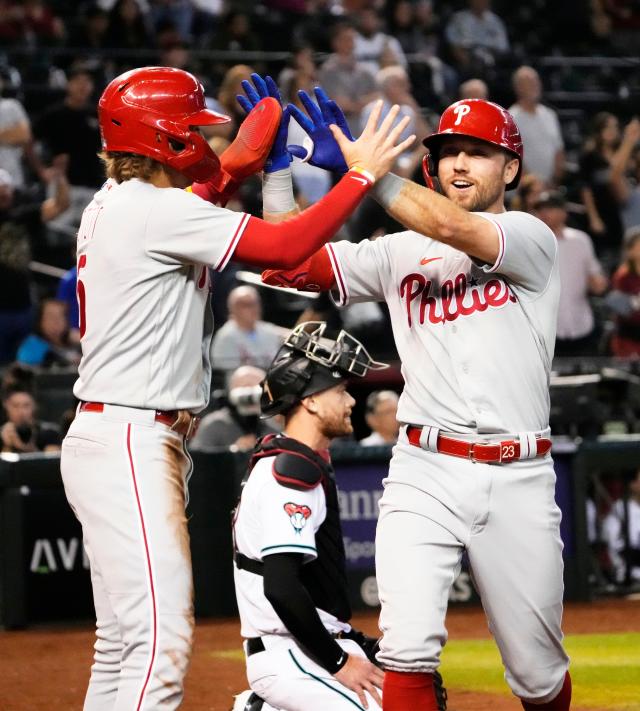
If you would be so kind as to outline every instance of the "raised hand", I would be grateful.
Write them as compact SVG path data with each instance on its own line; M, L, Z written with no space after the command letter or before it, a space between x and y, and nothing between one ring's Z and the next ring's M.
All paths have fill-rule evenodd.
M397 104L392 107L378 127L384 101L378 99L362 133L358 139L351 141L336 124L330 125L330 129L344 157L346 163L349 168L359 168L369 172L377 179L383 176L390 171L397 157L408 148L417 137L413 134L396 145L397 141L410 121L410 117L406 116L393 128L393 124L398 114L400 108Z
M345 173L348 167L340 150L329 128L330 124L336 124L349 139L354 141L343 112L336 102L329 98L321 87L315 87L314 92L317 102L317 106L306 91L300 90L298 95L307 112L308 116L303 113L297 106L291 104L287 106L292 116L308 135L312 144L310 156L308 148L294 144L286 146L290 154L307 161L312 165L332 172Z
M270 97L275 99L282 105L280 93L276 83L269 75L263 79L258 73L253 73L251 77L253 84L245 79L241 82L245 95L237 95L236 99L243 110L248 114L265 98ZM287 140L290 112L287 106L283 111L279 127L270 152L263 170L268 173L288 168L291 159L287 150Z

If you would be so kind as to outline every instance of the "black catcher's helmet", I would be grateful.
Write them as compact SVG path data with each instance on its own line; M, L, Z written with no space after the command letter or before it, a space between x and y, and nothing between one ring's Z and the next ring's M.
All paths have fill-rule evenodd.
M279 350L269 368L262 384L261 411L263 417L270 417L276 414L287 412L305 397L329 388L352 376L364 377L370 369L387 369L387 364L374 361L361 343L343 329L335 340L322 337L326 327L326 322L304 322L295 327Z

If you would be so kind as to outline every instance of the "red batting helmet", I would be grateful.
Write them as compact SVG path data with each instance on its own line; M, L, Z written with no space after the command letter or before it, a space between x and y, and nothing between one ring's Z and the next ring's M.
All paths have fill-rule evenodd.
M123 73L109 83L99 101L98 108L103 150L111 152L125 152L147 156L184 174L194 182L204 182L217 173L220 165L218 157L201 134L191 127L228 123L230 118L205 108L204 88L193 75L182 70L168 67L144 67Z
M437 132L422 140L433 159L430 167L426 161L425 178L428 182L437 176L437 162L440 145L443 139L450 135L467 136L491 143L504 149L520 160L516 177L507 186L508 190L517 187L522 172L523 152L523 142L517 125L509 112L497 104L481 99L464 99L449 106L441 116Z

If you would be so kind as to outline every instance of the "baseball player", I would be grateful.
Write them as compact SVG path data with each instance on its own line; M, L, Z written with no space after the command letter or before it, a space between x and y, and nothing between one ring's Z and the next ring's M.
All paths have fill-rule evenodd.
M205 200L224 202L245 176L262 167L281 122L281 107L269 97L254 110L228 151L218 158L201 135L197 126L224 123L230 119L206 109L203 88L193 76L178 69L156 67L131 70L111 81L99 101L99 116L108 180L84 212L77 241L80 324L82 359L74 392L81 405L62 446L61 469L67 497L81 523L91 572L97 620L95 657L84 707L90 711L177 708L181 702L193 631L192 582L189 543L184 508L191 463L184 441L193 433L195 414L206 406L210 392L212 319L209 304L209 266L221 271L231 258L255 265L291 266L307 257L334 233L377 179L388 169L401 145L394 146L398 133L383 121L378 128L373 120L359 139L362 155L325 200L291 219L274 224L213 205Z
M285 415L284 435L266 435L254 449L233 523L235 584L247 662L247 678L255 693L245 692L236 701L234 711L277 709L285 711L318 711L359 708L380 709L380 694L383 672L370 661L377 649L376 640L354 630L349 624L351 612L346 583L345 552L342 538L336 484L327 449L333 438L352 434L351 410L355 402L346 389L346 380L352 376L365 376L368 370L388 367L372 360L362 344L342 330L335 341L323 338L326 324L320 321L299 324L290 334L271 364L264 381L261 405L263 416Z
M563 570L560 512L554 500L555 473L550 453L548 387L560 290L556 243L552 232L538 219L526 213L504 211L504 191L518 186L524 149L516 123L504 108L483 100L461 100L444 110L437 132L426 138L425 175L429 189L390 174L376 185L374 196L408 231L357 244L343 242L327 245L297 270L264 273L266 282L300 288L332 289L338 305L370 300L387 301L405 382L397 417L403 423L385 484L376 539L376 564L381 606L380 624L383 634L378 659L386 670L383 689L384 711L436 709L432 676L447 638L445 623L448 595L465 551L493 634L500 649L507 682L526 710L565 711L570 707L571 685L561 629ZM335 104L316 90L319 105L300 123L320 140L330 132L348 160L350 141L335 127ZM311 154L310 161L328 168L338 164L326 158L327 141L323 140L324 160Z

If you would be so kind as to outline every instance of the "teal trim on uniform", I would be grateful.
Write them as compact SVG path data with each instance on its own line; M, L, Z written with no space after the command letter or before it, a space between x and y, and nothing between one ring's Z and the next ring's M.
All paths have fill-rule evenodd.
M266 547L260 550L262 554L266 551L281 548L296 548L308 550L312 551L317 554L315 547L299 544L281 544L279 545L275 545Z
M297 667L300 671L314 679L341 696L354 705L358 710L365 711L364 707L344 693L329 684L322 679L304 669L303 668L295 657L292 651L288 650L289 654Z

